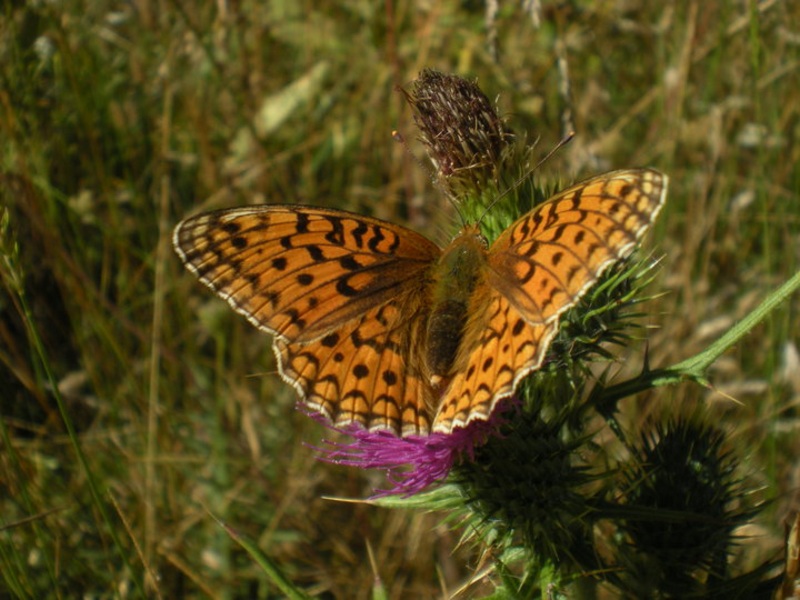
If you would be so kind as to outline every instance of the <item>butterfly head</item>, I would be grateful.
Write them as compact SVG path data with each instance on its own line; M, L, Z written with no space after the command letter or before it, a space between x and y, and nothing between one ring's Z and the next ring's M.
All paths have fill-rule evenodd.
M457 238L464 241L464 245L467 245L485 250L489 248L489 243L486 237L481 231L479 223L475 222L476 223L466 223L460 230Z

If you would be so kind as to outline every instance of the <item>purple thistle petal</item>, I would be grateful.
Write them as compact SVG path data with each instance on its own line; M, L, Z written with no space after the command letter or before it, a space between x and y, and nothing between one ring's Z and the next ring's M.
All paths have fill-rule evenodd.
M381 469L386 471L388 480L393 487L388 490L376 490L376 497L397 494L412 495L420 492L433 483L445 478L455 463L463 457L473 459L475 448L483 444L491 435L498 435L499 426L507 421L502 414L510 407L518 408L518 402L513 401L496 408L488 420L475 420L466 427L454 429L450 434L435 433L425 436L410 436L401 438L388 431L368 431L359 424L352 424L342 427L333 426L322 416L313 413L309 414L327 427L352 437L354 441L347 443L324 440L324 447L314 447L321 453L320 460L365 469Z

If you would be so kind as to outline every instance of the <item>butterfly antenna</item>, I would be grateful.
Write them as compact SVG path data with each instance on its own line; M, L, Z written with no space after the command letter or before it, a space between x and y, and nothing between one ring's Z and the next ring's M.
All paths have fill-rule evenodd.
M414 154L403 135L398 130L393 130L392 135L393 139L402 145L406 151L423 170L428 173L431 183L448 199L455 210L463 227L466 223L466 219L459 208L458 203L451 193L441 183L435 172L415 154Z
M481 223L485 217L496 204L510 193L520 187L522 183L528 180L532 174L537 170L545 163L559 150L573 139L575 135L575 131L570 131L541 159L532 167L528 169L510 186L489 204L484 210L478 222Z

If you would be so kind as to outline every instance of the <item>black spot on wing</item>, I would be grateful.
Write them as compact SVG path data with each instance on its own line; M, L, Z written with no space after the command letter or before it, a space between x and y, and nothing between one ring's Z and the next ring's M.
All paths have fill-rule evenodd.
M377 226L372 226L372 234L369 240L368 244L368 248L372 251L378 253L379 249L380 243L386 239L381 228Z
M220 226L221 229L230 235L233 235L237 233L241 230L241 226L237 223L233 221L229 221L224 223Z
M301 330L305 329L307 324L305 320L300 317L299 311L293 308L289 308L284 312L289 319L291 324Z
M322 262L325 258L324 254L321 248L318 245L312 244L305 247L306 251L308 252L311 259L316 262Z
M520 319L518 319L515 323L512 329L512 335L515 336L519 335L524 329L525 328L525 324L524 320Z
M349 277L342 277L337 280L336 285L336 289L339 294L346 297L355 297L359 295L359 290L353 287L349 283Z
M227 266L229 271L233 272L234 275L237 276L241 273L242 269L242 260L236 258L228 257L227 262Z
M553 237L550 243L558 243L563 235L567 227L564 223L558 226L553 234Z
M328 217L327 219L331 226L331 231L325 234L325 239L330 243L339 246L344 245L344 228L342 224L342 220L338 217Z
M354 271L363 268L363 265L358 262L354 256L346 256L339 259L339 263L342 268L349 271Z
M267 300L273 309L277 308L280 301L280 293L277 291L271 290L263 293L263 297Z
M368 231L368 227L365 222L359 221L357 226L351 233L355 241L358 248L363 248L364 240L364 236Z
M321 343L324 346L330 348L335 347L339 342L340 338L339 334L334 332L322 338Z
M301 234L308 233L310 220L308 215L302 212L297 212L297 217L296 226L295 224L297 234Z

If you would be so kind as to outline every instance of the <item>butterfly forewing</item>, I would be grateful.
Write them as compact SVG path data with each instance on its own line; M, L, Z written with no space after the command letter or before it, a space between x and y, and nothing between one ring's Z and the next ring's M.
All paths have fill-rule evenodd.
M585 181L563 191L521 218L505 231L490 248L488 281L512 302L531 324L549 323L576 303L608 266L629 254L656 217L664 201L666 192L666 178L658 172L647 169L613 171Z
M175 230L174 243L179 254L190 270L259 328L291 342L311 341L400 293L408 283L417 286L425 277L425 273L441 251L436 245L417 233L396 225L347 212L314 208L267 205L206 213L183 221Z

